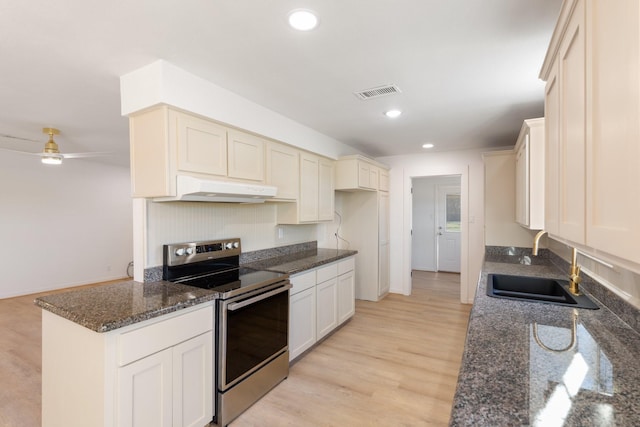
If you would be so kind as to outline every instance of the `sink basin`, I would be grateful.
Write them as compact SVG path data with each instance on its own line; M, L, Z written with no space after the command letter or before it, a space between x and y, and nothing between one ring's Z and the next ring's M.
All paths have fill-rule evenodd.
M576 296L571 294L568 290L569 281L563 280L535 277L519 276L496 274L489 274L487 281L487 295L491 297L521 300L554 304L589 309L596 309L600 308L584 294Z

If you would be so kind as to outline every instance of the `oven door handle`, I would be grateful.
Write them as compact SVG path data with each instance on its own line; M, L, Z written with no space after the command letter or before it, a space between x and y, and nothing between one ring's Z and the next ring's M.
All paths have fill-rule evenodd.
M247 299L242 301L229 304L226 308L230 311L234 311L246 306L265 299L285 291L288 291L293 286L289 283L285 285L269 292L264 293L252 298Z

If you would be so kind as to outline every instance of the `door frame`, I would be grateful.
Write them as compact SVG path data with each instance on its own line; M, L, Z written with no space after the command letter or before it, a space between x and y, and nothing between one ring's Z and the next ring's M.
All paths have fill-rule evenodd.
M459 175L461 191L461 246L460 299L461 303L472 303L473 290L470 286L468 278L469 270L469 165L462 166L446 166L433 173L425 173L418 167L413 171L409 168L403 170L403 211L404 209L402 244L404 254L403 259L403 294L410 295L412 290L411 275L412 247L411 241L412 215L412 199L411 190L413 178L448 175Z

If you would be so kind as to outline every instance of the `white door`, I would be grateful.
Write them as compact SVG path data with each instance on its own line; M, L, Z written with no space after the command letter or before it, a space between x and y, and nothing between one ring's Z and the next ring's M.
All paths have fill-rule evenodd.
M461 211L461 206L460 187L454 186L438 186L437 207L437 271L460 272Z

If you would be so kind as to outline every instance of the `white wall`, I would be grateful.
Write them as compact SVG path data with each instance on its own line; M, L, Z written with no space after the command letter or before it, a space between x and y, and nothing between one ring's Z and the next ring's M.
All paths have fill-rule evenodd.
M461 244L462 248L461 267L461 301L471 303L475 295L475 291L484 253L484 237L483 233L484 215L484 171L481 150L464 150L460 151L384 157L376 159L391 166L390 175L391 186L390 190L391 256L391 291L407 294L411 292L411 241L410 230L412 221L411 216L411 181L413 177L445 175L461 175L462 199L462 228L463 238Z
M428 177L414 178L412 181L413 192L412 213L412 269L430 271L435 271L437 267L436 224L436 196L437 186L444 185L460 186L460 177L442 176Z
M128 263L132 260L132 208L129 172L127 168L105 165L85 159L65 160L61 166L42 165L37 157L3 152L0 156L0 198L2 202L0 210L0 264L3 268L0 283L0 298L20 295L125 277Z
M515 152L510 151L497 151L484 154L485 170L485 244L489 246L501 246L532 247L534 237L537 232L528 230L517 223L515 217Z

